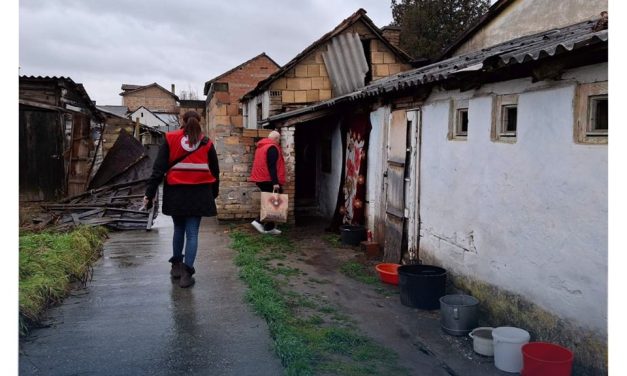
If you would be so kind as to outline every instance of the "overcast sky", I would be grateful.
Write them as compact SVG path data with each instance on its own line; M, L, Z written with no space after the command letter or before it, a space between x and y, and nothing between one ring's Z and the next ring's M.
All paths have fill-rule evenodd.
M172 1L150 0L19 0L19 57L20 75L64 76L84 85L91 98L101 105L121 105L121 84L148 84L156 82L167 89L174 83L177 95L182 90L197 92L199 99L204 99L203 90L204 82L263 52L282 65L361 7L378 27L383 27L392 21L390 0L344 0L340 1L318 0L180 0Z

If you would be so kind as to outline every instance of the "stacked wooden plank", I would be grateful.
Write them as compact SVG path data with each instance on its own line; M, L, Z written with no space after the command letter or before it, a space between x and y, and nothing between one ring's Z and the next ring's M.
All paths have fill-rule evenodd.
M42 205L48 213L38 219L40 226L51 227L56 230L65 230L78 225L96 226L101 225L117 230L142 229L150 230L154 219L158 213L158 204L153 205L150 209L143 208L143 201L146 179L101 187L65 199L57 203Z
M113 147L111 147L89 183L89 190L56 202L41 206L48 212L38 219L38 228L51 227L57 230L64 230L79 225L97 226L102 225L115 230L144 229L150 230L154 219L157 215L158 209L157 204L148 210L143 207L143 199L146 187L146 183L152 171L152 162L141 143L130 135L125 130L121 129Z

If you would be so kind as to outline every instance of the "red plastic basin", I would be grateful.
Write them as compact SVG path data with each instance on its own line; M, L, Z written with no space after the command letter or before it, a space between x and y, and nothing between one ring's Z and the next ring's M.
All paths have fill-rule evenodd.
M382 282L395 285L399 284L398 268L401 264L389 263L376 264L375 268L377 271Z
M521 350L523 357L523 367L521 375L526 376L570 376L572 372L573 354L569 349L554 344L543 342L530 342L522 346Z

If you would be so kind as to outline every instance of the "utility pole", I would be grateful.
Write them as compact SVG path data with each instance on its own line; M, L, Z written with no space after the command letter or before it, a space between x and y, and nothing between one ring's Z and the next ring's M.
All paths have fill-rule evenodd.
M137 140L141 141L140 138L140 126L139 117L136 117L135 126L135 128L134 135Z

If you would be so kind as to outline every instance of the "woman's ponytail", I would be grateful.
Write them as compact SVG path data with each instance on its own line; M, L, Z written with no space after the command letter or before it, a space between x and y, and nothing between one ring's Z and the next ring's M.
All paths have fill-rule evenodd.
M185 113L183 117L183 126L185 135L188 137L188 141L190 145L195 145L199 140L201 134L201 130L200 121L201 119L199 114L195 111L190 110Z

